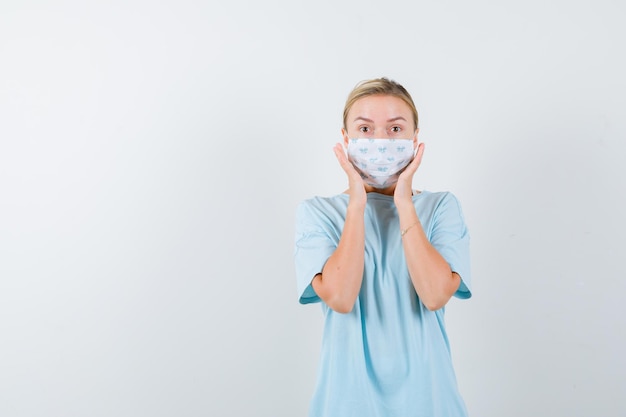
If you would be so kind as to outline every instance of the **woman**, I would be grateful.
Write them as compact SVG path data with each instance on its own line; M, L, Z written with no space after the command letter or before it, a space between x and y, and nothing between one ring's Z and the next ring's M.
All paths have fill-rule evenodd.
M310 408L310 417L357 417L467 416L466 408L457 388L444 321L444 307L451 297L470 298L469 238L459 203L450 192L413 191L412 182L424 154L424 143L418 143L418 115L411 96L400 84L385 78L360 82L348 96L343 114L343 146L337 143L333 150L348 179L348 190L330 198L316 197L302 202L297 208L295 261L300 303L321 302L325 320L318 381Z

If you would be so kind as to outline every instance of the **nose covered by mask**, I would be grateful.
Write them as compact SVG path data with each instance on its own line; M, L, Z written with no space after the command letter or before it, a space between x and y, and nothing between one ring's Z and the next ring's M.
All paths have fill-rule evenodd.
M398 182L399 176L413 158L415 154L412 139L381 139L355 138L348 141L347 154L349 160L360 174L366 184L379 189L386 188Z

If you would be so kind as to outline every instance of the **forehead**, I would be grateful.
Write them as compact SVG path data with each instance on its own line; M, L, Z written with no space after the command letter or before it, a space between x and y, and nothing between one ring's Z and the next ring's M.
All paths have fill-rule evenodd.
M371 95L359 99L354 102L348 114L348 122L354 121L355 118L364 117L374 120L379 119L387 119L400 116L405 117L407 121L411 120L412 114L410 107L405 101L398 97L387 95Z

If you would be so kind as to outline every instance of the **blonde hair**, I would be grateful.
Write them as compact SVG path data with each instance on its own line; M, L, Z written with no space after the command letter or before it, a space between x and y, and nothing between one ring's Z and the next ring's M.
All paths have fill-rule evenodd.
M387 78L383 77L374 79L366 80L359 82L350 93L346 101L343 114L343 128L347 129L346 125L348 113L355 102L360 99L368 96L377 95L387 95L399 98L405 102L409 107L413 116L415 129L418 129L418 113L412 98L408 92L403 86L396 82Z

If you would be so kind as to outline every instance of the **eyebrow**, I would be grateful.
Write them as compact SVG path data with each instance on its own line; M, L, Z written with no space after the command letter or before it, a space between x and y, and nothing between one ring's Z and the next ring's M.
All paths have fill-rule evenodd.
M373 120L363 117L359 116L354 119L355 123L357 120L361 120L369 123L373 123ZM399 116L387 120L388 123L400 120L402 120L406 122L406 120L404 117L400 116Z

